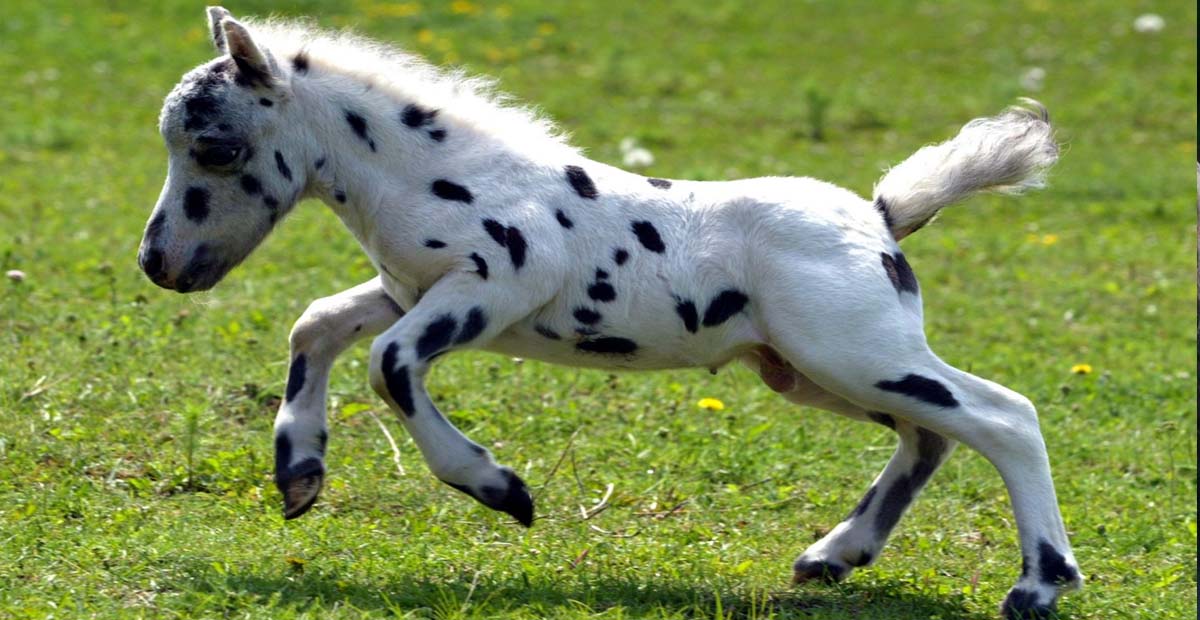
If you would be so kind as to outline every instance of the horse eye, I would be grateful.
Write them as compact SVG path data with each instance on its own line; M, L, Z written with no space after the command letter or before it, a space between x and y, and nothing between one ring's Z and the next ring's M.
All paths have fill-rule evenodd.
M211 166L223 166L233 163L242 151L239 147L227 145L211 145L201 152L197 159L202 165Z

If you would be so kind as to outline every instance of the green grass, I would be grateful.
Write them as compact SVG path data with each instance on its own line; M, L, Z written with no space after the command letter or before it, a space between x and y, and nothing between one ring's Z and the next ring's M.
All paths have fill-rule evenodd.
M906 518L878 563L839 587L787 587L791 560L852 507L895 445L884 429L785 404L743 369L611 375L475 354L452 355L432 373L431 392L451 418L537 488L540 521L528 532L432 480L407 437L366 385L364 347L350 350L332 375L330 480L317 508L299 521L284 523L270 476L272 418L285 382L288 330L307 302L373 276L350 236L322 205L306 203L255 255L212 293L187 298L154 288L135 267L135 249L166 170L155 122L162 98L183 72L209 57L201 2L52 2L7 4L0 36L0 268L25 271L25 282L0 282L0 617L479 618L990 618L1020 569L1016 533L1004 488L993 468L970 450L958 451ZM1048 190L1017 200L987 197L953 209L903 245L922 281L930 341L945 360L1023 392L1039 405L1063 511L1088 587L1061 605L1064 618L1196 618L1196 323L1195 302L1196 8L1193 3L1089 2L960 3L716 2L491 3L457 14L448 3L397 5L312 1L236 3L235 14L282 10L400 43L432 58L501 77L505 88L554 115L595 158L620 164L619 139L633 135L656 154L652 175L711 179L772 174L811 174L867 193L882 168L1025 95L1018 78L1033 65L1047 70L1043 91L1066 149ZM1164 14L1167 29L1151 36L1132 32L1133 18L1150 9ZM394 429L407 473L400 476L372 412ZM611 507L587 521L580 517L610 486ZM701 411L695 401L711 395L726 402L722 413Z

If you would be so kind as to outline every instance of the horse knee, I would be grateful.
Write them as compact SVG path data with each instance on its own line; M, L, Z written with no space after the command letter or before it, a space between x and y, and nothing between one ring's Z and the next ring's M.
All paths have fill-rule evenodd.
M318 355L325 346L331 333L336 330L338 322L335 310L331 306L330 298L321 298L311 302L298 320L294 323L289 336L289 343L293 351L301 351Z

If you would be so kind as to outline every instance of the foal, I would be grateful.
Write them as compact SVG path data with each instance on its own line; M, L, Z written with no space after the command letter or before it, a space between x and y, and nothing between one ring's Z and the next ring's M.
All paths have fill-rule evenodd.
M969 122L952 141L923 148L885 175L869 201L836 186L809 178L765 178L716 183L646 178L587 159L557 136L549 124L491 94L488 83L436 69L411 56L344 35L330 35L283 22L245 26L220 7L207 10L218 57L187 74L166 99L159 126L169 151L168 176L141 243L139 264L154 283L183 293L208 289L249 254L301 198L317 197L330 206L362 245L380 276L344 292L313 302L293 328L287 394L275 422L275 476L289 520L311 509L323 484L326 440L325 395L331 364L353 341L373 335L369 375L372 388L398 413L436 478L529 526L534 504L524 481L439 414L423 384L433 358L466 347L596 369L720 368L734 359L747 364L787 400L892 427L900 439L894 456L847 518L795 560L794 579L840 580L875 560L904 511L959 441L980 452L996 466L1009 489L1023 551L1022 574L1002 607L1008 617L1047 616L1061 592L1082 584L1060 515L1035 408L1023 396L945 364L928 348L923 331L920 285L896 242L928 222L942 208L984 190L1013 191L1036 186L1058 155L1044 108L1037 104Z

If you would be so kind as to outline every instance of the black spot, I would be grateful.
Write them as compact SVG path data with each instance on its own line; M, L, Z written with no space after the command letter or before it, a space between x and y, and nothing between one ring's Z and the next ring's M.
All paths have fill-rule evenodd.
M916 294L919 290L916 277L902 252L897 251L894 256L886 253L881 253L881 263L889 279L898 293L909 292Z
M878 489L873 485L868 490L860 501L847 517L846 520L847 520L864 515L869 509L871 503Z
M875 526L880 537L884 538L895 526L916 495L936 470L946 449L946 440L938 434L919 427L917 441L917 460L909 474L899 476L885 493L875 520Z
M919 291L919 285L914 272L902 252L898 251L894 254L896 270L898 274L900 283L900 289L915 293Z
M649 221L639 221L631 223L631 227L639 242L647 249L656 253L663 253L665 250L665 246L656 228Z
M275 197L268 195L264 195L263 198L264 205L273 211L279 207L279 202Z
M491 219L485 219L481 222L485 230L494 241L501 246L505 246L507 242L506 231L506 227L495 220Z
M206 189L198 187L189 187L185 192L183 204L184 210L188 219L198 223L203 222L207 217L209 213L209 200L210 194Z
M603 337L594 339L582 340L576 344L576 348L581 351L604 354L631 354L637 351L637 344L633 341L628 339L617 337Z
M194 131L202 129L208 126L213 118L217 113L219 106L218 100L210 94L205 93L188 98L185 102L185 118L184 128L188 131Z
M440 240L436 239L426 239L423 246L434 249L438 249L446 247L446 243Z
M664 189L670 189L672 185L671 181L665 179L657 178L648 178L647 181L653 186L657 188Z
M455 344L460 344L468 342L476 338L486 327L487 321L481 306L475 306L469 311L465 320L455 340Z
M325 157L321 157L315 161L314 165L317 170L322 169L326 163Z
M744 293L734 289L726 289L717 295L709 304L705 311L702 322L705 327L712 327L722 323L743 310L749 299Z
M319 451L322 456L324 456L326 452L328 440L328 434L326 430L322 429L318 431L318 435Z
M345 119L357 136L368 143L370 149L374 152L376 149L374 141L369 137L366 119L357 113L350 111L345 111Z
M1044 584L1057 586L1074 582L1079 578L1077 569L1067 563L1066 558L1045 539L1040 539L1038 546L1040 579Z
M382 361L384 378L388 392L399 408L407 415L411 417L415 412L413 397L411 390L410 378L407 366L396 367L397 358L400 347L399 343L394 342L389 344L384 353Z
M437 110L426 110L414 104L409 104L401 111L401 120L403 124L411 128L418 128L432 123L438 112Z
M589 286L587 290L588 296L595 301L604 302L612 302L616 297L616 292L613 286L606 282L597 282Z
M292 173L280 151L276 150L274 156L277 168L279 172L286 180L291 181L292 179Z
M438 179L433 182L431 186L432 192L440 198L447 200L463 202L469 204L473 201L473 197L470 191L466 188L462 186L443 179Z
M597 268L595 274L595 278L598 280L604 280L609 278L609 273L603 269Z
M541 324L534 324L534 330L540 335L551 340L559 340L562 338L558 333L546 326Z
M584 307L579 307L574 310L573 313L574 318L585 325L593 325L597 323L602 319L602 315L592 309Z
M613 257L614 262L619 266L623 265L629 258L629 253L625 249L619 248L614 250Z
M847 571L847 567L822 560L798 560L793 566L795 580L812 580L827 583L837 583L844 577Z
M359 333L364 328L363 324L359 323L360 324L356 324L353 330L354 333Z
M477 274L484 280L488 280L488 265L484 259L477 253L472 253L470 256L471 260L475 263Z
M877 197L873 206L880 214L883 219L885 224L890 231L894 231L894 222L890 214L887 202L881 197Z
M248 174L243 174L240 178L240 184L243 191L252 196L261 192L262 188L261 182L255 176Z
M850 561L850 565L853 567L862 567L868 565L871 561L873 557L872 553L866 550L861 550L858 558Z
M265 98L259 98L259 104L264 107L273 107L273 101L269 99Z
M293 361L290 369L286 387L285 398L285 402L291 402L304 387L306 368L306 358L304 354L299 354Z
M417 356L422 359L428 359L440 352L450 344L457 327L457 322L452 316L447 314L434 319L425 329L424 333L420 336L417 342Z
M347 199L347 196L344 191L340 190L334 190L334 196L335 200L339 203L345 203Z
M508 227L506 233L506 243L511 260L514 267L514 271L519 270L523 265L525 261L527 247L526 242L520 230L515 227Z
M958 402L950 391L941 382L916 374L908 374L899 381L880 381L875 384L876 389L903 394L931 404L946 408L959 406Z
M695 334L698 330L698 313L695 304L690 300L679 300L675 307L676 312L684 322L685 328L690 332Z
M445 139L447 134L446 130L439 129L427 131L430 138L437 142L443 142Z
M895 419L890 415L885 413L872 411L867 414L872 421L885 426L891 429L895 430L896 426Z
M567 180L578 194L585 199L596 199L598 196L598 192L593 182L587 174L580 166L568 165L565 169Z
M563 228L567 229L571 229L574 225L573 221L568 218L562 210L556 210L555 215L558 222Z
M281 433L275 437L275 450L274 454L275 460L275 468L277 479L279 475L286 471L287 467L290 463L292 454L292 445L290 440L286 433Z
M306 74L309 68L309 62L306 54L301 53L296 55L292 59L292 66L294 71L299 74Z
M207 283L208 279L221 267L221 263L213 253L210 246L206 243L201 243L193 250L192 254L181 275L176 279L175 290L179 292L187 292L193 290L203 283Z

